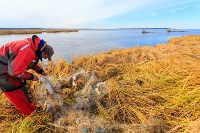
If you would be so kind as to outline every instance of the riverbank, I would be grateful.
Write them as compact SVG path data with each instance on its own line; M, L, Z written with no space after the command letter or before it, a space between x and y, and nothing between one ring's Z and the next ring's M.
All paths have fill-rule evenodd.
M37 113L29 117L23 118L14 107L10 105L4 95L1 95L0 104L1 105L0 112L0 132L27 132L31 131L42 132L80 132L86 130L93 131L102 129L108 132L149 132L153 133L158 132L180 132L189 133L193 130L199 131L200 108L199 105L200 101L199 97L200 93L200 67L199 63L200 57L200 36L183 36L169 39L168 44L158 44L154 46L133 47L128 49L114 50L96 55L87 56L74 59L71 64L62 59L58 60L54 63L50 63L45 68L51 78L56 89L60 88L59 94L63 97L63 101L71 110L59 121L52 121L48 113L43 112ZM86 87L96 85L97 81L106 84L106 88L108 92L101 95L96 99L90 99L94 93L81 99L87 103L88 99L92 105L88 108L83 108L77 111L72 109L72 105L76 102L74 93ZM98 80L91 79L83 75L78 78L74 88L72 81L67 79L81 70L85 70L91 75L95 76ZM38 105L38 95L34 92L41 89L41 83L37 82L28 82L34 96L34 100ZM101 87L96 86L95 90L101 90ZM54 124L49 125L46 121L50 121Z
M1 30L0 31L0 35L4 35L17 34L40 34L44 32L48 33L52 33L67 32L77 32L80 30L74 29L3 29Z

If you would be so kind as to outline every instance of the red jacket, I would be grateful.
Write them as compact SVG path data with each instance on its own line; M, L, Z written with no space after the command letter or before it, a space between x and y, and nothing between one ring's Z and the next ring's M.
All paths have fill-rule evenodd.
M3 75L7 74L13 77L14 78L26 80L32 79L33 77L33 75L25 70L29 69L34 69L37 71L41 69L37 64L38 63L38 59L36 53L37 50L40 42L40 38L36 38L35 41L35 45L33 42L31 38L25 38L24 40L20 40L11 42L0 47L0 76ZM34 64L36 65L33 65Z

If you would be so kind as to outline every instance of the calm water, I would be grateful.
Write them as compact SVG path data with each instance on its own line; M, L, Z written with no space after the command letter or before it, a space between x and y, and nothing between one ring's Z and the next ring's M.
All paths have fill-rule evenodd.
M147 45L152 46L158 44L162 44L166 43L169 38L177 36L190 35L200 35L200 30L187 30L187 32L172 32L168 33L167 34L166 29L148 29L145 31L153 32L155 33L150 33L142 34L142 29L122 29L118 30L80 30L79 32L65 33L46 33L38 34L39 37L42 38L54 47L55 53L53 59L60 58L64 58L68 61L71 61L73 57L78 57L76 56L94 54L98 53L112 49L127 48L137 46L142 46ZM14 40L22 39L25 37L31 37L31 35L0 35L0 46L6 43L10 42Z

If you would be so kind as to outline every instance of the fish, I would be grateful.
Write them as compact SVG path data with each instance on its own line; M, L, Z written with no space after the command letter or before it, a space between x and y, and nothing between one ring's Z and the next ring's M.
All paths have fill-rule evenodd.
M39 77L39 82L40 80L45 87L50 95L52 95L56 92L53 86L49 80L48 77L41 77L40 79Z

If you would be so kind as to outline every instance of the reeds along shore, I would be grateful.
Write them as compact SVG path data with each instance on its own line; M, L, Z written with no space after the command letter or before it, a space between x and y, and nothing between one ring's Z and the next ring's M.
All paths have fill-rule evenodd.
M17 30L0 30L0 35L4 35L17 34L39 34L44 32L48 33L52 33L65 32L77 32L80 30L72 29L19 29Z
M161 133L165 132L170 133L177 133L181 132L186 133L196 133L200 132L200 88L200 35L198 36L184 36L170 39L167 44L158 44L155 46L136 47L127 49L115 50L92 56L75 58L71 64L62 59L57 60L55 63L50 63L45 68L49 75L63 83L60 94L65 98L63 100L65 104L70 105L73 101L73 93L83 88L85 81L84 79L78 80L76 89L72 87L62 79L65 79L75 73L80 69L83 69L94 73L101 81L106 82L109 86L109 92L98 99L90 109L85 111L100 119L104 121L104 124L99 121L89 125L85 125L82 127L96 129L98 126L110 133L110 132L115 133L122 132L127 133L131 132L142 133L150 132L151 133ZM75 128L75 130L66 129L62 126L58 127L48 125L46 121L50 121L50 117L44 112L37 113L31 116L24 118L18 112L8 101L3 94L0 94L0 105L0 132L14 132L18 133L23 132L72 132L76 133L83 131L79 124L76 123L74 118L76 117L75 111L72 111L66 114L65 120L71 126ZM29 85L32 91L40 86L40 82L29 82Z

